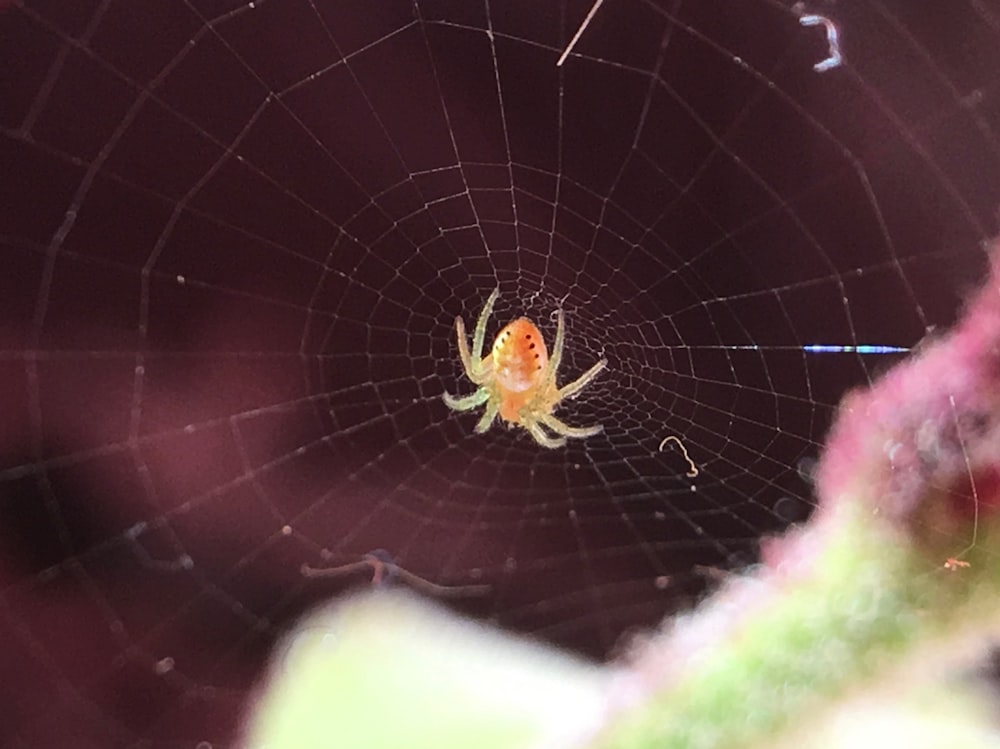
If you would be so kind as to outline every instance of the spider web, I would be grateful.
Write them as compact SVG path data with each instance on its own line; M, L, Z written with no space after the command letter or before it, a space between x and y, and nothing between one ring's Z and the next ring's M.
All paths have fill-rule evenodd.
M557 62L594 6L587 2L237 0L38 0L0 4L2 199L0 502L0 746L231 746L246 697L278 637L312 604L362 585L404 583L476 616L602 658L625 634L690 604L724 572L754 562L759 539L804 519L813 507L809 471L843 391L868 383L929 333L954 321L964 292L979 281L1000 198L1000 8L991 0L785 3L777 0L609 0L598 7L560 67ZM516 315L536 320L550 344L560 306L568 319L562 383L607 356L610 366L558 415L572 425L603 424L604 433L550 452L517 428L473 434L477 414L450 413L440 394L471 392L456 353L454 317L472 325L491 289L502 289L488 337ZM813 68L831 55L825 25L802 25L806 13L829 17L844 60L822 73ZM303 567L336 569L326 577L303 576Z

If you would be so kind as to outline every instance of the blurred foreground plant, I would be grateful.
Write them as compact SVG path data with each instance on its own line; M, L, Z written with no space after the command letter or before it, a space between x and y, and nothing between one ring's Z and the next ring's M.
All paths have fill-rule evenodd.
M818 507L810 524L763 545L763 563L749 575L734 576L695 612L670 621L638 643L624 663L599 667L452 617L405 597L382 591L315 614L292 639L291 650L275 668L248 723L245 747L282 749L399 747L449 749L583 747L626 749L701 749L809 747L883 747L889 742L904 742L907 749L940 748L1000 749L1000 729L986 684L972 675L1000 632L1000 303L1000 255L995 252L989 281L971 300L957 329L889 372L869 390L848 395L841 406L817 473Z

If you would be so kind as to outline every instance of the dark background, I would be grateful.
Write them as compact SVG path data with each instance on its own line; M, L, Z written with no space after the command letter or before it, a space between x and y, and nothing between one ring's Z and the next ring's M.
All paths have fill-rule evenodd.
M995 0L817 2L807 7L767 0L607 0L562 68L555 64L591 2L352 0L43 0L0 4L0 747L207 747L233 744L244 700L281 633L316 602L372 582L369 551L440 588L416 584L459 610L601 659L629 633L693 602L723 572L755 561L759 539L807 516L813 504L808 473L844 389L868 383L899 356L807 352L807 344L912 346L954 321L964 295L981 277L1000 202L1000 7ZM606 355L609 369L560 415L571 424L603 423L604 434L547 452L518 429L472 434L476 416L450 414L439 396L470 391L457 358L452 321L461 314L470 327L491 289L502 288L493 327L525 313L551 338L555 308L567 311L566 381ZM821 74L812 69L829 52L823 27L801 27L802 12L835 19L845 64ZM348 566L335 578L304 579L301 564ZM693 479L675 444L657 450L666 435L679 436L701 473Z

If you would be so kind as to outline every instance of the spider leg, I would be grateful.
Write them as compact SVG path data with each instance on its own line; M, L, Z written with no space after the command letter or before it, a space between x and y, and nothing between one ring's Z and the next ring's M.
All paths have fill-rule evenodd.
M481 385L492 368L492 354L485 359L473 358L474 354L469 351L464 322L461 317L456 317L456 329L460 359L461 359L466 376L476 385Z
M483 383L486 375L490 370L490 365L485 366L482 356L487 322L495 302L499 295L499 289L495 289L491 294L477 320L474 332L472 349L470 353L465 325L461 316L457 316L455 322L459 353L466 375L473 383L479 385Z
M554 390L555 378L556 374L560 365L564 346L565 330L565 323L563 310L559 309L557 315L557 329L552 352L547 363L545 373L541 380L542 384L541 390L544 391L548 390L550 385Z
M482 416L475 426L475 433L483 433L491 426L499 410L500 405L499 398L488 404Z
M571 427L552 415L543 415L539 417L539 421L557 434L567 437L578 438L584 438L593 436L603 431L603 426L599 424L587 427Z
M538 422L533 422L529 424L523 424L538 444L544 447L552 449L558 448L564 446L567 441L563 438L553 438L548 436L541 428Z
M574 397L600 373L607 365L607 359L602 359L596 363L582 375L572 382L564 386L558 390L558 400L561 400Z
M464 322L459 315L455 321L459 354L466 376L474 382L475 369L468 346L467 337Z
M453 410L460 411L465 411L470 410L486 402L489 398L489 393L485 388L480 388L470 395L459 397L451 396L448 392L443 393L443 399L447 406Z
M487 300L479 317L476 324L473 341L473 353L477 362L481 360L485 340L486 326L494 305L499 295L499 288L495 288Z

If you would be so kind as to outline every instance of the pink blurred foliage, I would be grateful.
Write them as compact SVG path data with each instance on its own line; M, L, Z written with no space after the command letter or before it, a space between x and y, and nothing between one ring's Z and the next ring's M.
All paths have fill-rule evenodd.
M981 519L996 511L1000 503L1000 345L1000 246L991 252L987 283L969 299L964 315L952 332L926 345L916 356L891 370L870 389L851 393L843 400L817 472L817 485L821 514L834 512L841 502L863 501L873 503L873 510L919 540L929 541L933 533L942 538L952 536L976 514Z

